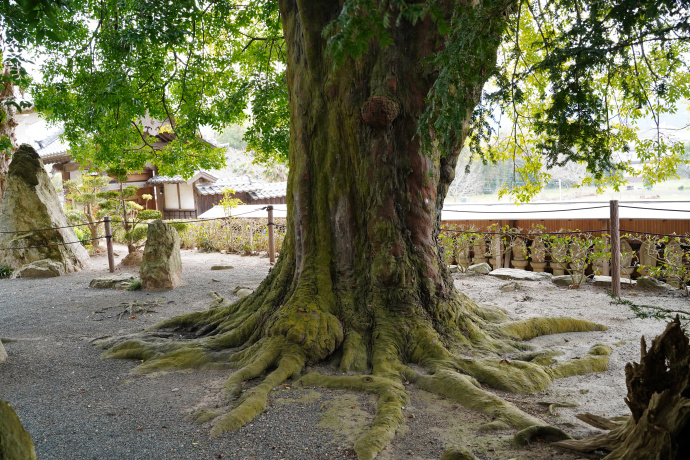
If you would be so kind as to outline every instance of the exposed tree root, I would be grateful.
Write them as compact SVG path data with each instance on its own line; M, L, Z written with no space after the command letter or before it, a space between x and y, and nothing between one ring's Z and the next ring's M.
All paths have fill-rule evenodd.
M633 415L623 420L611 420L586 414L579 418L596 427L612 431L583 440L570 440L558 442L559 446L583 452L602 450L610 452L607 456L607 460L622 459L686 459L690 450L690 343L681 328L680 321L677 317L654 342L648 351L643 337L641 341L641 363L626 364L626 379L628 394L625 400Z
M594 346L584 358L558 362L551 351L524 353L529 346L524 340L547 334L575 331L606 330L602 325L570 318L541 318L509 322L503 310L481 306L462 296L439 310L451 313L444 318L432 318L408 306L393 314L384 308L372 308L367 322L334 315L330 300L305 292L293 291L289 302L276 308L261 288L254 295L232 305L217 297L209 310L180 316L162 322L145 332L124 337L98 339L97 344L106 349L103 357L137 359L144 361L132 372L145 373L184 369L237 369L227 380L223 389L227 407L200 411L193 415L198 423L212 422L211 434L216 435L241 427L266 409L269 391L289 379L297 379L301 385L354 390L378 395L375 420L354 446L359 459L373 459L392 439L403 421L402 409L408 404L408 395L403 384L408 381L427 391L448 397L467 407L495 417L484 429L545 427L546 423L488 391L483 386L520 393L534 393L548 387L554 379L606 370L610 348L600 345ZM327 376L314 372L301 375L306 365L323 361L329 357L342 371L356 375ZM259 378L259 383L245 389L246 382Z

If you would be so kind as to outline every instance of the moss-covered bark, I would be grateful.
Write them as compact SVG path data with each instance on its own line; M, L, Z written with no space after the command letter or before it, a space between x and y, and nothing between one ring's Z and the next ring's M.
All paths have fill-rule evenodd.
M606 368L606 355L595 355L579 363L541 363L532 356L527 360L501 360L501 356L528 348L522 340L549 333L600 330L604 327L580 320L554 318L510 323L502 310L480 307L455 289L437 243L441 206L454 172L457 153L442 157L438 152L424 153L415 134L435 72L424 64L427 57L444 44L434 24L427 20L401 26L393 32L394 45L382 50L375 44L359 59L335 68L326 52L322 29L339 14L341 2L329 0L281 0L280 4L287 46L291 120L290 173L288 184L288 230L278 263L253 295L231 305L219 300L209 311L180 316L159 324L147 334L101 341L109 357L143 359L136 372L186 368L238 368L227 381L228 407L198 412L197 421L212 421L214 435L243 425L264 410L269 390L286 379L299 377L307 364L331 359L346 376L330 377L312 373L300 377L303 384L355 389L380 396L374 423L354 446L360 459L372 458L391 440L403 419L401 411L407 402L404 379L496 417L506 425L524 428L545 423L483 389L479 383L513 391L532 392L546 388L554 378ZM243 382L260 377L262 381L248 391L240 392ZM476 74L484 75L493 62L477 63ZM481 83L463 92L479 95ZM173 331L175 339L159 331ZM478 23L476 33L486 33Z

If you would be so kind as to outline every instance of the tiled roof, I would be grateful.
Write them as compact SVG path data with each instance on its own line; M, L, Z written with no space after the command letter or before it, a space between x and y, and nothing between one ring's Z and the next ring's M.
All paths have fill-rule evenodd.
M218 178L212 174L206 171L198 171L194 176L187 180L180 175L176 175L172 177L168 176L164 176L158 175L153 177L147 181L147 185L175 184L180 183L185 183L192 184L197 181L201 179L208 182L214 182L218 180Z
M29 142L36 150L40 158L43 160L44 164L48 164L68 160L72 156L68 153L69 147L68 143L60 139L60 136L64 133L64 128L59 128L51 132L46 136L39 140L29 140Z
M182 176L176 175L172 177L166 176L157 175L147 180L146 184L151 185L174 184L181 183L185 183L186 181Z
M221 178L213 184L197 184L196 188L198 195L220 195L227 188L234 190L235 193L241 193L246 192L253 200L260 199L282 197L286 196L287 190L287 182L269 183L257 180L247 176L230 178Z
M249 192L250 197L254 200L267 199L281 197L285 197L287 194L287 182L279 182L277 183L266 183L260 188Z

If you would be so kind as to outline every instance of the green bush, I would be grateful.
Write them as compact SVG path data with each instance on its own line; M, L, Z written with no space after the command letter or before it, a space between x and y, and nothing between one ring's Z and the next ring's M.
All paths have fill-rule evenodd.
M217 220L204 222L196 222L187 224L187 230L180 234L182 248L195 248L203 252L214 252L224 250L230 253L237 253L247 255L254 255L268 251L268 239L267 224L265 219L244 219ZM285 219L276 219L274 230L275 247L276 251L280 251L285 234Z
M162 218L162 214L160 211L147 209L145 210L140 210L137 214L137 220L142 221L161 219Z
M12 274L12 270L10 267L6 266L0 266L0 279L7 278L9 278Z

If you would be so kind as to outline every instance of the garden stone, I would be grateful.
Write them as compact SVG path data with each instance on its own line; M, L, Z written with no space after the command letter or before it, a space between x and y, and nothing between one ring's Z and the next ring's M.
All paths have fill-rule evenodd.
M655 291L674 291L677 289L669 284L651 277L645 276L637 279L637 288L644 290Z
M512 244L512 250L513 258L512 262L513 266L517 269L523 270L527 267L529 263L527 259L527 249L525 241L522 238L516 237Z
M36 151L30 145L24 144L13 154L7 175L7 186L0 213L0 247L11 248L31 248L0 251L0 266L9 266L14 272L29 264L46 259L57 263L49 270L53 274L53 268L58 269L57 276L67 273L77 271L89 265L89 255L81 244L64 244L78 241L72 228L56 228L70 225L65 215L56 192Z
M487 253L486 240L482 237L478 237L474 242L474 256L472 261L476 265L487 262Z
M33 460L37 459L33 443L30 436L24 428L15 412L8 402L0 400L0 459L15 460Z
M65 268L62 263L48 259L43 259L24 265L12 273L12 278L43 278L58 277L65 273Z
M8 355L7 354L1 341L0 342L0 363L4 362L7 358Z
M573 276L569 275L562 275L558 276L553 276L551 280L554 284L561 286L571 286L577 284L573 279Z
M171 225L164 223L160 219L149 224L147 232L147 240L140 269L140 276L143 290L157 290L174 289L182 284L181 274L182 268L180 252L180 240L177 232Z
M225 265L215 265L211 267L211 270L226 270L235 268L233 266Z
M129 288L131 284L137 280L133 275L129 274L121 274L119 275L108 276L91 280L89 287L93 288L102 289L110 289L125 290Z
M640 274L644 277L648 277L651 273L651 269L656 267L658 259L658 252L655 243L647 238L642 244L639 253L640 266L638 270Z
M515 282L511 282L503 285L498 288L503 292L510 292L519 290L521 287L519 283Z
M531 248L531 260L530 264L535 272L543 272L547 264L545 260L546 254L546 248L544 243L541 237L536 237L533 242Z
M632 261L634 252L627 240L621 240L620 245L621 263L620 270L621 278L630 279L632 274L635 269L632 265Z
M254 292L252 289L244 287L239 286L234 289L233 293L239 297L240 298L244 298L250 295Z
M491 272L491 266L487 263L482 263L476 264L468 266L468 271L473 273L480 274L487 274Z
M516 280L535 281L550 281L552 277L551 274L544 272L533 272L524 270L509 268L501 268L490 272L489 275L502 279Z
M610 287L612 284L612 277L610 276L597 275L593 277L593 286L599 286ZM637 282L628 278L621 278L620 281L621 285L628 285L628 286L637 284Z

